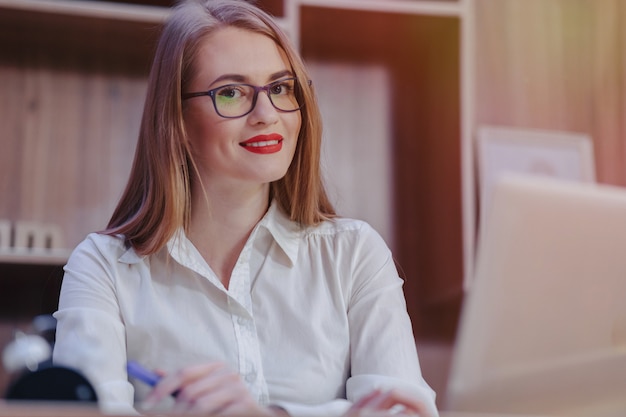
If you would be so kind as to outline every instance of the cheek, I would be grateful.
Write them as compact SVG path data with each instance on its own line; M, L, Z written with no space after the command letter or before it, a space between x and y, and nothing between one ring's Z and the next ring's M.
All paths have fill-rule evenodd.
M184 113L183 118L187 135L193 152L198 153L202 153L206 146L211 142L211 138L218 136L219 126L212 118L210 114L206 114L206 112L195 110L190 110Z
M183 113L183 120L185 124L185 127L190 134L193 132L198 132L206 130L210 124L209 122L211 119L210 115L207 110L203 106L195 105L186 109Z

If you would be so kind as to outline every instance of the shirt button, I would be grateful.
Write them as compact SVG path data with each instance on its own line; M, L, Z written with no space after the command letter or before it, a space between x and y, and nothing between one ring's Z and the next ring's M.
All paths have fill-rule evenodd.
M245 376L245 380L250 383L252 383L256 378L256 373L254 372L250 372Z
M244 317L240 316L239 316L237 320L238 324L242 325L246 325L248 323L248 319Z

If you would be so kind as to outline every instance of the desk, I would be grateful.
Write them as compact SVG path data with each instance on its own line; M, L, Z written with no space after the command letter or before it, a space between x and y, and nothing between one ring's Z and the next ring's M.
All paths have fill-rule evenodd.
M4 400L0 400L0 417L103 417L96 406L88 406L80 404L41 402L43 403L31 402L22 402L14 401L8 402Z
M440 417L549 417L551 416L546 416L514 414L486 413L461 412L460 412L442 411L440 413Z
M0 399L0 417L102 417L104 416L96 407L66 403L43 403L27 402L23 403L17 402L7 402ZM441 411L440 417L542 417L538 416L485 413L474 413L452 412ZM138 417L136 416L125 416L116 414L115 417ZM165 414L159 413L158 417L165 417ZM244 417L254 417L252 416L241 416ZM189 416L194 417L191 413ZM181 417L178 413L177 417Z

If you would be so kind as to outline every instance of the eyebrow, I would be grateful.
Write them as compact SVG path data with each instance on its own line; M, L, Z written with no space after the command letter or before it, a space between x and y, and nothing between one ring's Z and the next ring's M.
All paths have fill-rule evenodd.
M221 81L229 81L239 83L244 83L248 81L248 78L242 75L238 74L225 74L216 78L210 85L211 86ZM295 76L291 70L283 70L271 74L269 78L270 82L274 81L287 76L291 77Z

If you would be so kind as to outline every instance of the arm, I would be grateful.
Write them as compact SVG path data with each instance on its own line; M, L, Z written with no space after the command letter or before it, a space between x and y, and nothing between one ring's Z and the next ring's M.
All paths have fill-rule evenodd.
M125 328L118 309L114 282L117 257L114 238L92 235L80 244L71 255L66 266L59 302L59 308L55 315L57 322L57 330L53 358L55 363L80 370L96 389L101 407L106 411L133 413L133 389L127 378L125 370L126 355L125 344Z
M223 416L234 415L264 417L282 417L287 415L284 410L277 407L264 407L257 404L238 374L228 368L225 364L218 362L212 362L203 364L188 366L161 378L157 376L153 379L159 380L155 387L142 404L142 410L151 410L167 396L174 396L176 403L174 409L176 413L183 413L206 414Z
M369 225L363 224L359 227L350 225L325 247L332 248L331 252L322 254L329 265L334 265L327 274L335 274L340 283L340 290L348 327L350 372L346 382L346 396L319 404L283 401L277 403L291 414L298 417L319 416L339 416L363 409L380 411L394 401L408 409L420 408L422 416L437 416L434 393L422 378L410 321L407 313L402 287L403 282L398 276L391 254L381 237ZM376 394L373 399L364 403L359 402L364 398ZM412 404L403 404L408 397ZM337 314L342 314L341 310L337 310Z
M390 252L383 240L371 227L365 225L359 238L355 243L352 270L353 284L350 294L348 315L350 326L351 350L351 376L347 382L347 398L353 401L364 398L374 390L401 392L422 403L424 408L423 416L438 416L435 404L435 394L422 377L411 324L406 308L406 304L402 288L403 281L399 277Z
M426 405L422 402L417 400L411 395L398 390L383 391L375 390L369 394L362 398L354 404L343 417L378 416L390 414L397 415L426 416L430 415Z

